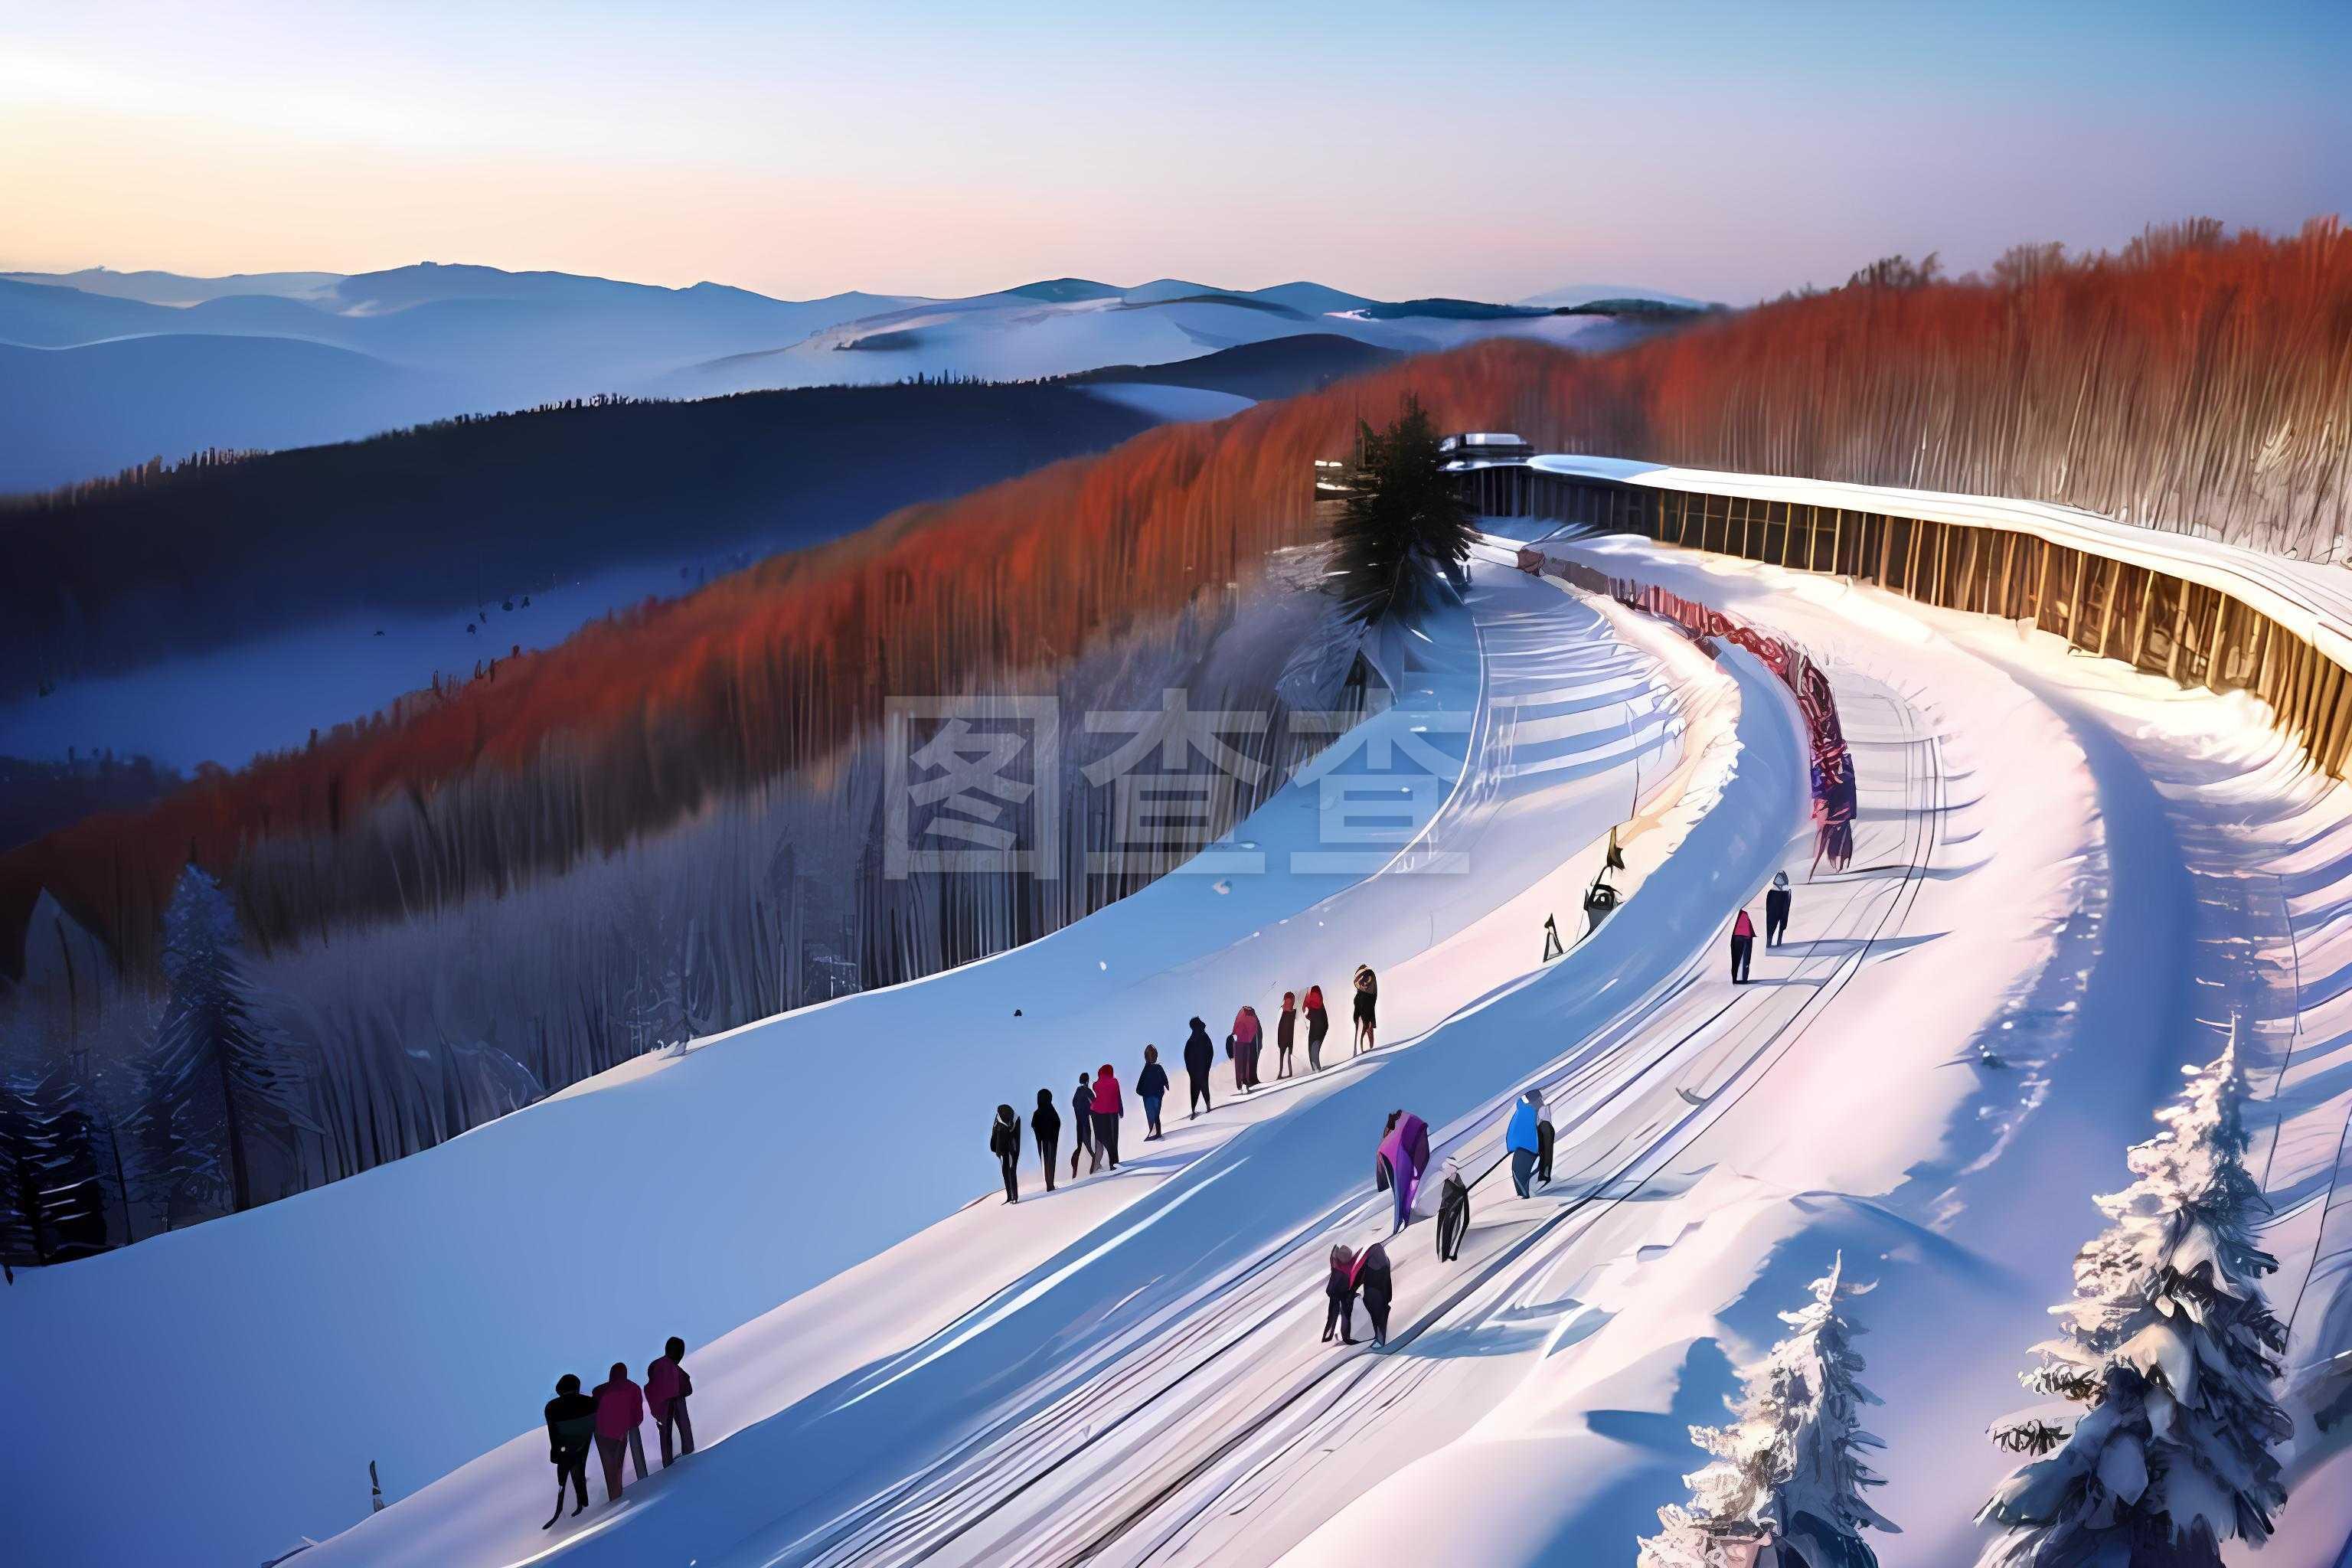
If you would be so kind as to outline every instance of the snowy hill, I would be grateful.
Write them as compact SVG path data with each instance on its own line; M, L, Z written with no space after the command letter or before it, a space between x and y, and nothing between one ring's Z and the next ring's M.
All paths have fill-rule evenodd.
M854 292L795 302L707 281L679 289L554 272L511 272L482 266L424 263L364 274L275 273L214 279L104 271L0 276L0 344L73 350L116 338L173 336L190 340L164 354L177 378L229 383L236 393L217 408L200 396L171 408L108 373L134 355L92 356L71 373L90 395L72 440L55 440L46 426L26 426L0 477L0 490L51 487L160 454L173 458L199 447L288 444L366 436L402 422L617 392L673 397L929 377L1033 380L1125 364L1165 364L1289 335L1339 334L1391 353L1429 353L1501 332L1612 347L1628 335L1607 321L1443 298L1387 303L1305 280L1252 291L1166 277L1129 288L1080 278L1050 279L964 299L925 300ZM362 396L353 363L285 352L275 382L250 374L267 352L227 345L229 338L298 338L382 363L375 379L402 392Z
M1523 306L1550 309L1576 307L1600 300L1621 299L1644 300L1691 309L1705 309L1707 302L1633 284L1584 284L1565 286L1514 301Z

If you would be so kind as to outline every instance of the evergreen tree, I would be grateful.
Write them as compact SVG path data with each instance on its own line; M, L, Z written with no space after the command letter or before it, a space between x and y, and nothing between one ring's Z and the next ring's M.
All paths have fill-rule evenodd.
M1880 1401L1857 1381L1865 1364L1850 1344L1862 1331L1839 1310L1842 1303L1874 1288L1843 1282L1841 1256L1825 1276L1813 1282L1811 1302L1779 1317L1792 1330L1763 1360L1742 1370L1742 1393L1727 1402L1736 1419L1727 1426L1690 1428L1693 1443L1716 1458L1686 1478L1691 1501L1660 1509L1661 1532L1640 1542L1640 1568L1722 1568L1752 1542L1776 1542L1782 1568L1875 1568L1876 1558L1857 1533L1864 1528L1900 1532L1862 1498L1863 1489L1883 1484L1860 1458L1859 1450L1885 1446L1859 1426L1860 1406Z
M2010 1449L2039 1456L2001 1482L1978 1517L2005 1530L1982 1556L1986 1568L2049 1568L2081 1563L2219 1568L2221 1542L2238 1536L2259 1545L2285 1491L2271 1448L2293 1429L2273 1396L2286 1333L2269 1309L2258 1279L2277 1265L2254 1245L2252 1215L2268 1205L2242 1163L2249 1141L2240 1113L2244 1084L2233 1045L2213 1062L2193 1069L2182 1097L2158 1114L2163 1131L2129 1151L2130 1187L2095 1201L2113 1224L2076 1256L2074 1299L2053 1309L2064 1333L2034 1348L2042 1360L2022 1381L2056 1402L1997 1423L1991 1436Z
M11 1262L56 1263L106 1250L110 1241L95 1130L79 1079L60 1063L44 1071L22 1074L0 1085L0 1170L4 1170L10 1218L0 1228L0 1240Z
M171 1215L189 1197L205 1197L240 1211L257 1203L252 1160L257 1149L272 1146L290 1154L296 1129L317 1130L305 1110L306 1073L282 1037L264 1020L245 972L235 915L215 879L193 863L185 868L165 914L163 963L169 994L151 1062L142 1142L152 1162L147 1173Z
M1332 585L1346 617L1371 625L1391 613L1412 616L1448 586L1460 590L1474 531L1469 506L1443 470L1434 426L1418 401L1408 395L1398 417L1383 433L1360 422L1360 456L1354 487L1334 528Z

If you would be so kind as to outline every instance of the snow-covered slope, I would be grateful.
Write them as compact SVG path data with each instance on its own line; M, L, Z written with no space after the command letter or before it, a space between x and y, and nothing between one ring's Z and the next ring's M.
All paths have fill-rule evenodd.
M556 1373L648 1359L672 1331L699 1347L947 1215L989 1183L983 1125L999 1100L1022 1105L1108 1059L1130 1075L1147 1040L1173 1057L1190 1014L1227 1020L1244 1000L1273 1017L1281 993L1319 979L1337 997L1358 961L1393 970L1440 943L1453 955L1383 996L1385 1019L1401 1034L1423 1029L1537 958L1540 917L1521 910L1507 943L1465 934L1499 904L1531 897L1573 907L1571 855L1630 810L1637 774L1654 788L1680 747L1676 686L1654 658L1627 653L1590 613L1507 570L1471 609L1428 629L1400 701L1250 819L1230 849L1047 940L933 980L805 1011L700 1043L683 1059L646 1058L423 1154L268 1207L23 1279L0 1302L10 1341L49 1347L0 1370L0 1394L15 1409L77 1409L88 1417L24 1455L17 1475L37 1503L12 1521L39 1559L139 1560L173 1550L231 1562L354 1521L370 1458L400 1496L530 1426ZM120 1432L160 1409L216 1409L240 1441L184 1450L123 1505L110 1458ZM1292 858L1318 851L1328 791L1389 797L1387 837L1350 853L1412 857L1381 875ZM427 1496L383 1515L358 1542L438 1542L415 1561L460 1561ZM996 1256L982 1232L980 1259L940 1265L942 1279L979 1280L1024 1252ZM1500 638L1532 671L1507 693L1487 678ZM773 1370L746 1372L744 1419L761 1415L758 1387L794 1388ZM934 1294L889 1321L916 1326L953 1300ZM878 1348L878 1322L844 1332L843 1346ZM501 1464L531 1465L528 1437Z

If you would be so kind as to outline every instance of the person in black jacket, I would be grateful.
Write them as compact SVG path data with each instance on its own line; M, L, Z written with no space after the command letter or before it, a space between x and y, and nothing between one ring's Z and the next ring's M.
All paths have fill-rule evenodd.
M1055 1190L1058 1139L1062 1122L1049 1089L1037 1090L1036 1108L1031 1118L1031 1125L1042 1163L1046 1188L1049 1193Z
M567 1479L573 1489L577 1501L572 1512L576 1515L587 1507L586 1463L594 1435L596 1401L582 1392L581 1378L568 1373L558 1381L555 1397L547 1403L543 1412L551 1442L551 1461L558 1470L556 1510L542 1528L551 1528L562 1516L563 1497Z
M990 1132L989 1148L999 1159L1008 1204L1017 1203L1017 1163L1020 1147L1019 1122L1013 1106L1001 1103Z
M1070 1175L1075 1179L1081 1156L1093 1153L1092 1136L1092 1095L1091 1079L1081 1070L1076 1086L1070 1095L1075 1131L1075 1137ZM1099 1156L1094 1162L1094 1168L1099 1168Z
M1372 1326L1371 1343L1376 1347L1385 1346L1387 1339L1390 1308L1392 1298L1392 1280L1389 1260L1381 1245L1375 1241L1359 1258L1354 1274Z
M1292 1075L1297 1016L1296 993L1285 992L1277 1026L1278 1078L1286 1079Z
M1148 1126L1146 1142L1162 1138L1160 1120L1161 1105L1169 1088L1169 1077L1160 1062L1156 1047L1148 1044L1145 1048L1145 1065L1136 1079L1135 1089L1146 1112Z
M1782 944L1792 907L1792 895L1786 872L1776 872L1770 888L1765 896L1767 949L1773 949Z
M1444 1168L1436 1232L1438 1254L1442 1261L1454 1261L1469 1222L1470 1207L1468 1189L1454 1161L1448 1160Z
M1184 1060L1190 1082L1191 1119L1196 1119L1202 1110L1213 1109L1210 1093L1210 1076L1215 1061L1215 1052L1202 1019L1196 1016L1190 1019L1191 1033L1184 1047Z

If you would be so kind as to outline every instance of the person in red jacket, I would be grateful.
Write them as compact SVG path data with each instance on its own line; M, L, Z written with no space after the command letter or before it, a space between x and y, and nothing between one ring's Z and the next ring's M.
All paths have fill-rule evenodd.
M627 1364L617 1363L612 1365L609 1380L594 1389L596 1443L602 1465L608 1503L618 1499L623 1488L623 1464L625 1456L635 1452L636 1476L641 1481L647 1477L638 1432L646 1411L641 1389L627 1377Z
M1093 1083L1089 1112L1096 1143L1114 1172L1118 1166L1118 1144L1120 1115L1123 1108L1120 1091L1112 1066L1107 1063L1102 1065Z
M1730 940L1731 979L1735 984L1748 983L1755 934L1754 926L1747 910L1743 907L1737 915Z
M689 1455L696 1450L686 1399L693 1391L692 1380L681 1366L685 1342L680 1337L670 1337L666 1343L664 1356L648 1366L645 1393L646 1401L658 1429L662 1467L668 1468L673 1462L674 1438L678 1455Z

